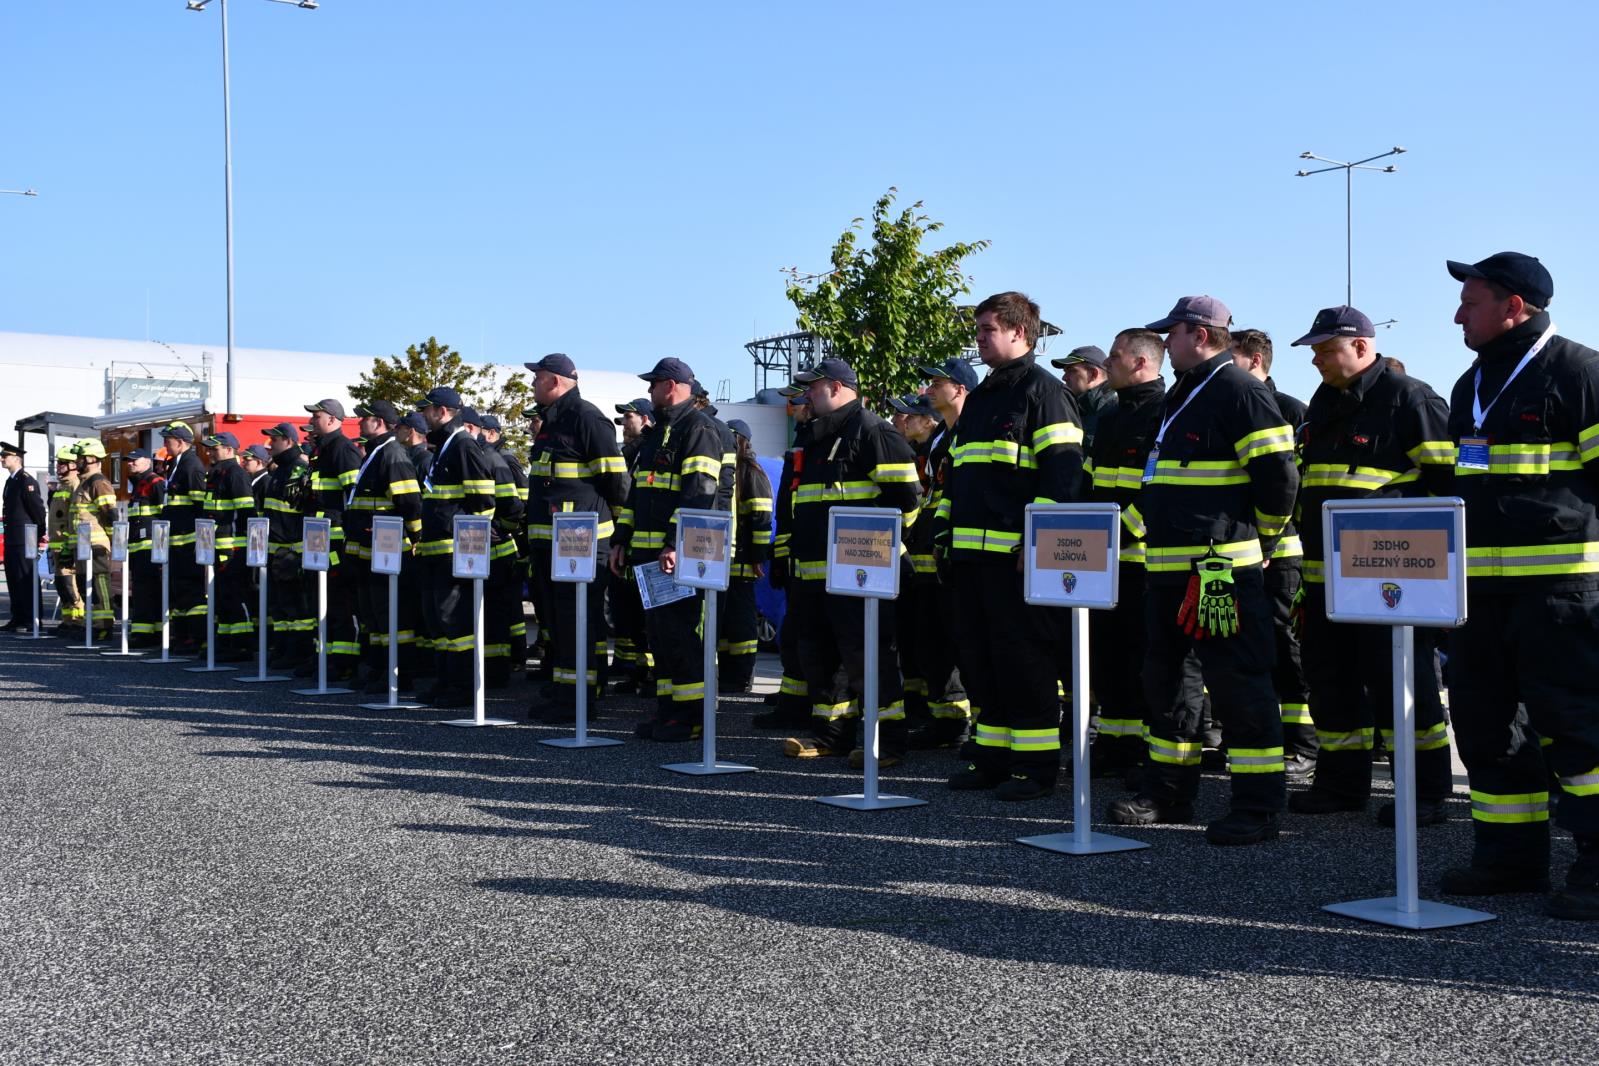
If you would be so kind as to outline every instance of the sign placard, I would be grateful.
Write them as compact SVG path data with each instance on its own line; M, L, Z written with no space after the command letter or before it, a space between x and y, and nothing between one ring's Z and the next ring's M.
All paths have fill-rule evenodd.
M49 551L39 554L36 560L36 574L42 580L50 579L53 575L53 570Z
M597 573L598 514L594 512L560 512L552 514L551 561L551 580L558 582L593 582Z
M121 520L113 523L110 557L113 562L126 562L128 557L128 547L129 525L127 521Z
M308 571L327 571L331 569L331 520L327 518L307 518L303 521L302 544L302 569Z
M1026 507L1024 527L1024 600L1035 605L1104 609L1115 608L1119 593L1120 509L1116 504L1033 504Z
M455 516L453 530L454 548L452 570L452 575L457 578L470 579L485 579L489 576L491 535L489 517Z
M170 520L154 520L151 524L150 540L151 546L151 561L153 565L165 565L169 563L170 555Z
M216 566L216 518L196 518L195 523L195 562L203 566Z
M77 523L75 534L75 557L78 562L92 560L92 542L91 523L86 521Z
M675 575L666 573L659 561L640 564L634 564L632 570L644 609L648 610L694 596L695 590L677 581Z
M374 573L388 575L400 573L404 551L404 519L396 516L380 516L373 519L371 571Z
M1404 626L1459 627L1466 619L1465 515L1463 501L1457 498L1330 500L1323 510L1327 615L1332 621Z
M675 578L681 584L696 588L723 591L729 587L733 541L733 517L731 512L693 509L678 510L676 547L677 559Z
M38 547L39 533L37 524L29 524L24 525L24 558L31 560L37 559L39 554Z
M883 508L835 508L829 511L826 592L839 595L891 599L896 598L899 590L900 544L903 515L898 510Z
M268 543L270 520L264 517L252 517L247 519L246 528L246 566L252 568L265 568L268 564Z

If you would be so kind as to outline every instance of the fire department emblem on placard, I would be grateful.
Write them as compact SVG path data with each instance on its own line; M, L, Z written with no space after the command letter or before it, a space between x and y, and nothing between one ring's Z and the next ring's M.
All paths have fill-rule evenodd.
M1062 573L1061 579L1064 592L1069 596L1073 594L1078 583L1078 579L1074 572L1066 571Z
M1402 589L1399 584L1391 582L1382 582L1381 592L1383 600L1388 609L1392 610L1398 607L1402 598Z
M866 569L857 569L855 572L855 579L858 587L864 588L868 579L868 575Z
M700 578L704 577L708 566L704 560L697 560L697 573Z
M577 566L577 560L574 558L569 558L569 573L575 573Z

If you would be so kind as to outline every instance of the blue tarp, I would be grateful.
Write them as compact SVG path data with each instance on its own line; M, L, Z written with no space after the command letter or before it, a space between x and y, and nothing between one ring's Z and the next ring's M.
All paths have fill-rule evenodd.
M786 598L783 592L772 587L768 577L764 576L757 580L755 588L758 612L769 621L775 630L780 629L786 608ZM776 497L782 469L782 460L758 456L758 461L772 483L774 502Z

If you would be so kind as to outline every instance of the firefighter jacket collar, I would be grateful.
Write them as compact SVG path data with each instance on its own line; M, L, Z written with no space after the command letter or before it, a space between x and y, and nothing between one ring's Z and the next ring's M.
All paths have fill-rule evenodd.
M1212 373L1221 372L1226 368L1221 364L1232 365L1231 351L1224 351L1177 375L1172 392L1186 387L1191 389L1207 379Z
M212 464L208 471L215 476L219 476L232 466L238 466L237 458L230 457L230 458L218 460Z
M375 436L367 438L366 448L368 457L372 455L381 447L391 440L393 436L392 432L386 432Z
M1481 366L1507 361L1519 360L1550 325L1550 317L1547 312L1541 312L1484 345L1479 351L1477 363Z
M1346 388L1338 391L1350 400L1349 407L1358 407L1366 395L1388 371L1387 360L1379 355L1372 364L1354 378Z
M693 396L677 404L657 408L655 414L656 424L664 426L680 421L696 410Z
M273 456L271 462L272 466L287 468L291 468L295 466L305 465L305 458L298 447L292 447Z
M583 401L578 386L575 385L544 409L544 425L546 429L559 420L566 410L581 405ZM505 440L502 435L501 444Z
M862 409L860 400L856 399L827 414L816 417L813 421L812 437L817 440L829 439L839 434Z
M427 438L430 444L436 449L452 437L456 430L464 427L459 414L455 418L433 430L429 433Z
M1163 398L1166 390L1165 381L1158 377L1149 381L1134 384L1115 391L1119 404L1138 406Z
M988 375L979 386L998 389L1008 387L1017 379L1026 374L1036 363L1036 352L1030 349L1026 354L1000 367L991 369Z

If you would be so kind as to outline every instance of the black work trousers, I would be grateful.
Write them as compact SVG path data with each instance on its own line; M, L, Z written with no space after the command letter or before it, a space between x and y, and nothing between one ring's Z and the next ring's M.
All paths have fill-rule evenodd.
M627 566L619 579L609 581L607 586L611 618L614 628L616 666L640 685L639 693L647 694L644 684L651 676L651 659L646 629L645 614L632 568ZM542 599L535 599L535 609L543 612ZM535 582L537 579L537 562L535 562Z
M755 578L732 578L727 589L719 595L718 655L718 684L720 688L741 691L752 682L758 654L757 608L755 593Z
M552 677L563 699L575 699L577 634L576 597L582 594L586 600L588 640L585 666L586 682L593 698L598 698L607 678L608 630L604 613L605 598L611 575L603 563L597 567L595 580L586 584L553 581L550 576L552 550L550 540L538 540L532 546L531 573L533 582L543 584L539 598L545 615L541 622L541 640L553 669ZM605 560L609 553L608 541L602 539L597 546L597 559Z
M473 580L453 577L453 554L426 556L423 571L425 592L423 602L425 624L433 637L436 654L437 686L453 691L469 691L473 683L474 620L473 613Z
M251 619L253 587L250 580L251 572L245 565L244 551L240 549L235 551L226 561L214 569L214 588L216 628L219 649L242 651L250 650L254 625Z
M355 670L360 654L360 632L357 620L360 591L365 582L369 566L366 560L354 558L344 550L344 541L336 541L339 550L339 562L329 573L326 629L330 671L345 673Z
M1308 688L1302 662L1301 644L1292 623L1294 601L1303 583L1302 559L1298 557L1273 558L1263 573L1266 594L1271 604L1276 655L1272 681L1278 698L1283 731L1285 755L1314 759L1317 751L1317 735L1309 702Z
M654 655L658 722L676 721L691 724L702 724L705 692L704 651L702 633L703 595L697 592L692 596L645 611L648 640Z
M1201 694L1187 662L1190 653L1197 657L1203 682L1214 702L1228 752L1233 810L1275 814L1285 803L1285 772L1280 713L1272 676L1275 654L1272 613L1260 568L1238 568L1233 573L1240 627L1236 635L1195 640L1181 629L1176 619L1186 591L1186 583L1149 583L1146 593L1146 655L1143 674L1148 711L1148 763L1144 769L1142 793L1166 804L1191 802L1196 797L1201 768Z
M1599 646L1599 589L1507 595L1482 593L1474 582L1469 592L1470 614L1466 625L1452 634L1448 673L1452 715L1461 756L1469 775L1475 836L1473 865L1544 873L1549 863L1549 770L1560 779L1557 824L1580 836L1599 835Z
M803 727L808 723L811 712L810 691L805 672L801 649L801 636L805 629L804 613L807 600L799 591L800 581L795 577L788 577L785 588L785 609L778 635L778 644L782 673L780 681L777 709L782 718L798 727Z
M1141 675L1145 649L1145 573L1142 563L1121 563L1118 578L1118 600L1115 609L1090 611L1090 684L1098 705L1094 744L1095 756L1111 767L1136 765L1144 761L1147 702Z
M131 543L127 562L130 567L130 631L133 636L146 638L158 635L161 629L161 568L151 561L148 542L144 542L140 548Z
M1060 609L1025 604L1016 555L1005 554L988 558L960 557L950 566L954 593L954 634L961 674L975 718L976 766L988 774L1026 777L1052 787L1060 769L1060 679L1064 671L1060 658L1069 617Z
M864 704L866 673L865 599L827 594L824 580L794 581L788 584L789 601L803 600L804 625L799 634L799 653L811 703L811 732L822 747L838 751L852 747ZM901 756L907 748L904 698L895 642L895 614L892 602L878 602L877 677L877 704L879 723L879 752Z
M1304 666L1309 685L1311 715L1316 723L1319 747L1314 789L1345 798L1362 800L1370 795L1375 732L1381 731L1389 751L1393 750L1394 713L1391 627L1354 623L1334 623L1326 617L1325 585L1309 583L1304 602ZM1444 800L1453 789L1448 735L1433 661L1435 640L1432 630L1418 629L1414 631L1415 793L1421 800Z
M266 576L268 583L268 616L272 627L271 642L273 657L281 663L298 663L308 660L312 653L312 636L315 631L315 606L306 593L315 594L315 575L301 570L301 554L289 545L271 545Z
M900 628L901 657L911 661L911 671L925 685L925 718L953 738L962 732L971 714L971 707L958 665L955 637L955 592L952 584L931 575L920 575L913 580L902 584L902 600L909 604L910 625ZM907 714L914 723L917 717L907 696Z
M16 540L8 539L5 544L4 560L8 594L10 603L10 625L31 630L35 623L33 608L33 587L35 580L35 561L24 557L24 546L19 536Z

